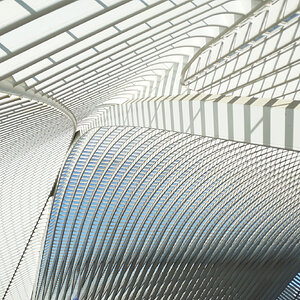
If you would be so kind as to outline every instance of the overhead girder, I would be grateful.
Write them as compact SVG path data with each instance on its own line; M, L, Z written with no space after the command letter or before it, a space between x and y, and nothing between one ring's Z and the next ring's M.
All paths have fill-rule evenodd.
M232 0L199 1L180 1L176 5L168 0L162 0L154 3L145 5L138 10L117 19L109 24L85 33L66 44L59 46L40 55L35 55L24 64L23 60L14 64L12 70L2 74L1 80L5 80L9 75L14 78L16 86L24 83L35 92L41 92L47 97L54 98L68 107L69 104L73 111L75 107L72 103L72 91L76 85L76 81L84 81L89 82L89 78L93 78L93 82L102 81L103 67L109 77L117 72L118 67L134 70L128 59L128 50L120 57L118 48L126 42L130 51L137 51L132 59L133 66L141 55L140 68L147 67L147 62L156 60L158 56L152 55L151 61L148 59L156 48L151 49L154 45L154 40L157 45L160 53L170 50L173 42L180 39L172 37L171 32L178 32L182 37L182 46L184 46L184 36L189 37L197 36L195 30L200 30L199 20L212 16L222 14L226 20L226 15L234 15L239 18L245 12L240 12L238 6L234 6L234 11L228 12L222 6L232 2ZM99 5L102 9L83 18L40 38L10 54L3 56L0 60L4 63L11 61L20 54L25 52L29 55L32 48L64 32L69 32L77 26L87 23L101 15L112 12L130 1L122 1L111 6L103 7ZM95 49L103 43L116 40L107 50L116 47L116 51L109 50L109 54L103 57L105 50L96 51L92 52L85 58L80 56L90 49ZM137 33L130 35L125 41L118 41L117 38L122 38L139 26L144 26L146 23L146 27ZM101 39L101 32L111 28L116 28L115 32ZM120 23L132 19L134 23L118 28ZM97 41L85 45L84 41L100 36ZM84 93L88 92L86 85L77 88ZM64 91L70 91L70 100L64 97ZM65 54L54 60L50 57L66 52ZM227 27L222 24L216 24L220 31ZM111 62L106 61L115 55L119 56ZM79 122L83 115L75 114ZM151 54L144 54L147 46ZM136 19L136 15L146 16L141 19ZM155 39L144 45L140 44L151 39ZM116 81L116 85L121 84L123 79ZM41 62L48 58L46 65ZM95 72L101 72L101 76L97 76ZM131 44L131 40L139 39ZM74 49L67 53L66 49ZM190 21L186 22L185 15ZM212 28L217 26L209 24ZM82 105L78 105L79 111ZM91 77L94 72L96 76ZM160 8L159 12L156 8Z
M182 83L188 86L197 92L216 93L227 95L246 95L260 97L284 97L285 93L280 94L276 92L276 85L283 85L287 86L290 81L295 80L298 76L291 79L282 77L281 83L272 85L268 88L262 88L253 93L251 90L256 82L269 78L270 76L279 74L283 68L289 69L293 66L299 67L297 61L291 63L292 53L290 58L285 58L286 62L285 66L278 66L275 64L270 72L265 72L256 71L261 64L265 70L274 58L278 59L288 53L289 50L297 51L299 36L299 15L300 1L264 1L250 13L223 32L200 49L184 68L182 74ZM299 97L298 88L295 88L293 93L287 93L287 96L293 94L292 99ZM250 70L254 79L246 78L246 73ZM271 92L265 96L266 91ZM244 92L243 88L248 88Z

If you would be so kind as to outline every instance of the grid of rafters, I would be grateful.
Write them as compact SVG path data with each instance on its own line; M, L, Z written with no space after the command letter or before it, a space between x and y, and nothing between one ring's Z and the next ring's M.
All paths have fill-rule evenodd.
M300 159L298 152L177 133L168 131L129 127L104 127L87 132L76 144L67 159L59 180L50 219L36 294L38 299L102 299L274 299L299 270L300 241L299 236L299 183Z
M128 100L190 93L180 82L181 72L186 63L189 77L183 83L200 92L242 94L266 97L285 97L289 99L299 99L299 0L248 0L24 0L0 1L0 216L0 235L5 246L0 248L0 298L25 300L30 297L35 281L35 271L39 263L38 255L51 202L47 198L75 128L90 128L93 121L96 126L105 107L101 107L102 102L118 103ZM286 290L288 296L297 281L297 277ZM298 121L289 114L293 110L288 108L286 116L294 122ZM296 287L291 293L298 294ZM223 52L218 52L220 44ZM287 123L286 128L294 123ZM297 136L295 128L293 134Z
M245 19L238 20L232 27L224 31L217 37L205 45L184 68L183 77L183 82L196 91L205 93L243 95L268 98L300 99L300 85L299 81L300 61L300 29L299 25L300 13L300 2L296 0L270 0L261 2L259 9L255 8Z
M192 54L196 48L205 45L207 41L217 36L219 32L229 28L237 18L242 18L257 1L250 1L246 5L244 1L224 0L154 0L140 0L106 1L92 0L64 1L28 1L15 2L5 1L0 3L0 11L3 15L0 33L0 81L12 78L14 87L25 83L28 88L43 93L60 101L72 109L79 119L91 109L88 105L108 99L124 89L129 82L145 80L144 76L157 76L161 69L171 68L175 56L179 57L188 53Z

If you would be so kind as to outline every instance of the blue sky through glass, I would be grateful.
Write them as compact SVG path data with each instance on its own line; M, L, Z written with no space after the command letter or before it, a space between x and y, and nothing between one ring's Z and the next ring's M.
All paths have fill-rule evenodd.
M280 160L283 156L282 150L221 140L193 136L158 130L120 127L102 128L88 133L80 139L71 152L62 171L54 200L41 267L39 283L42 288L40 292L55 294L63 291L74 298L79 297L78 289L87 294L93 286L96 294L104 293L111 285L121 284L123 276L131 277L124 265L141 264L145 261L159 262L186 258L201 259L201 265L213 261L233 263L237 260L254 259L266 246L260 243L262 236L269 235L267 248L277 241L269 233L275 231L281 232L285 225L284 221L277 225L279 218L273 218L266 223L267 217L272 216L274 210L279 209L277 193L281 192L279 182L283 179L282 175L288 170L276 171L281 165ZM285 155L285 165L294 164L295 154ZM251 253L246 247L253 249Z

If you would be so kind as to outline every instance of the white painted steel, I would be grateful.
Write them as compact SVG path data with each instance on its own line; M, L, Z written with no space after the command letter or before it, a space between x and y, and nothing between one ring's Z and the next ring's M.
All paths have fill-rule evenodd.
M50 205L48 198L56 175L76 129L84 133L90 128L109 124L146 126L285 148L299 150L300 138L298 131L300 120L298 104L299 96L299 0L246 1L240 0L32 0L17 1L5 0L0 3L0 234L6 246L0 249L0 297L7 299L29 299L39 262L39 253ZM201 93L223 95L221 96L205 96Z
M49 209L44 208L61 165L65 154L70 144L74 131L72 122L66 115L53 107L40 102L14 96L9 96L5 94L0 94L0 215L0 234L1 238L0 257L1 270L0 275L0 296L5 299L22 300L30 298L39 264L39 255L42 245L42 241L49 214Z
M239 97L216 95L186 95L163 97L157 97L133 100L117 105L101 105L96 112L81 122L80 129L83 133L91 128L96 127L110 125L139 126L169 130L192 134L245 142L300 151L300 140L297 129L299 125L300 117L300 102L296 101L262 99L249 97Z
M298 152L154 129L133 127L103 127L87 132L72 149L61 173L54 200L39 277L35 299L68 299L75 289L79 299L275 299L299 270L299 195L300 157Z

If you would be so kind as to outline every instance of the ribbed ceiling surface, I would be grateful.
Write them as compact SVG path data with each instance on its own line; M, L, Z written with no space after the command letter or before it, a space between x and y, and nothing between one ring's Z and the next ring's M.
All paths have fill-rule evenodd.
M51 214L39 277L36 299L173 299L275 299L299 270L299 209L299 194L300 158L298 152L158 130L129 127L104 127L87 133L80 139L71 152L61 173Z
M248 0L48 0L0 0L0 228L0 235L5 246L0 248L0 296L4 299L29 299L35 284L43 235L47 222L51 205L50 192L76 129L90 128L102 118L103 105L114 105L143 98L195 93L219 93L225 95L264 97L276 102L279 97L299 101L299 0ZM291 290L297 294L292 282L285 295ZM295 129L291 129L293 136L297 135ZM286 110L289 117L290 107ZM286 144L291 144L288 137Z

